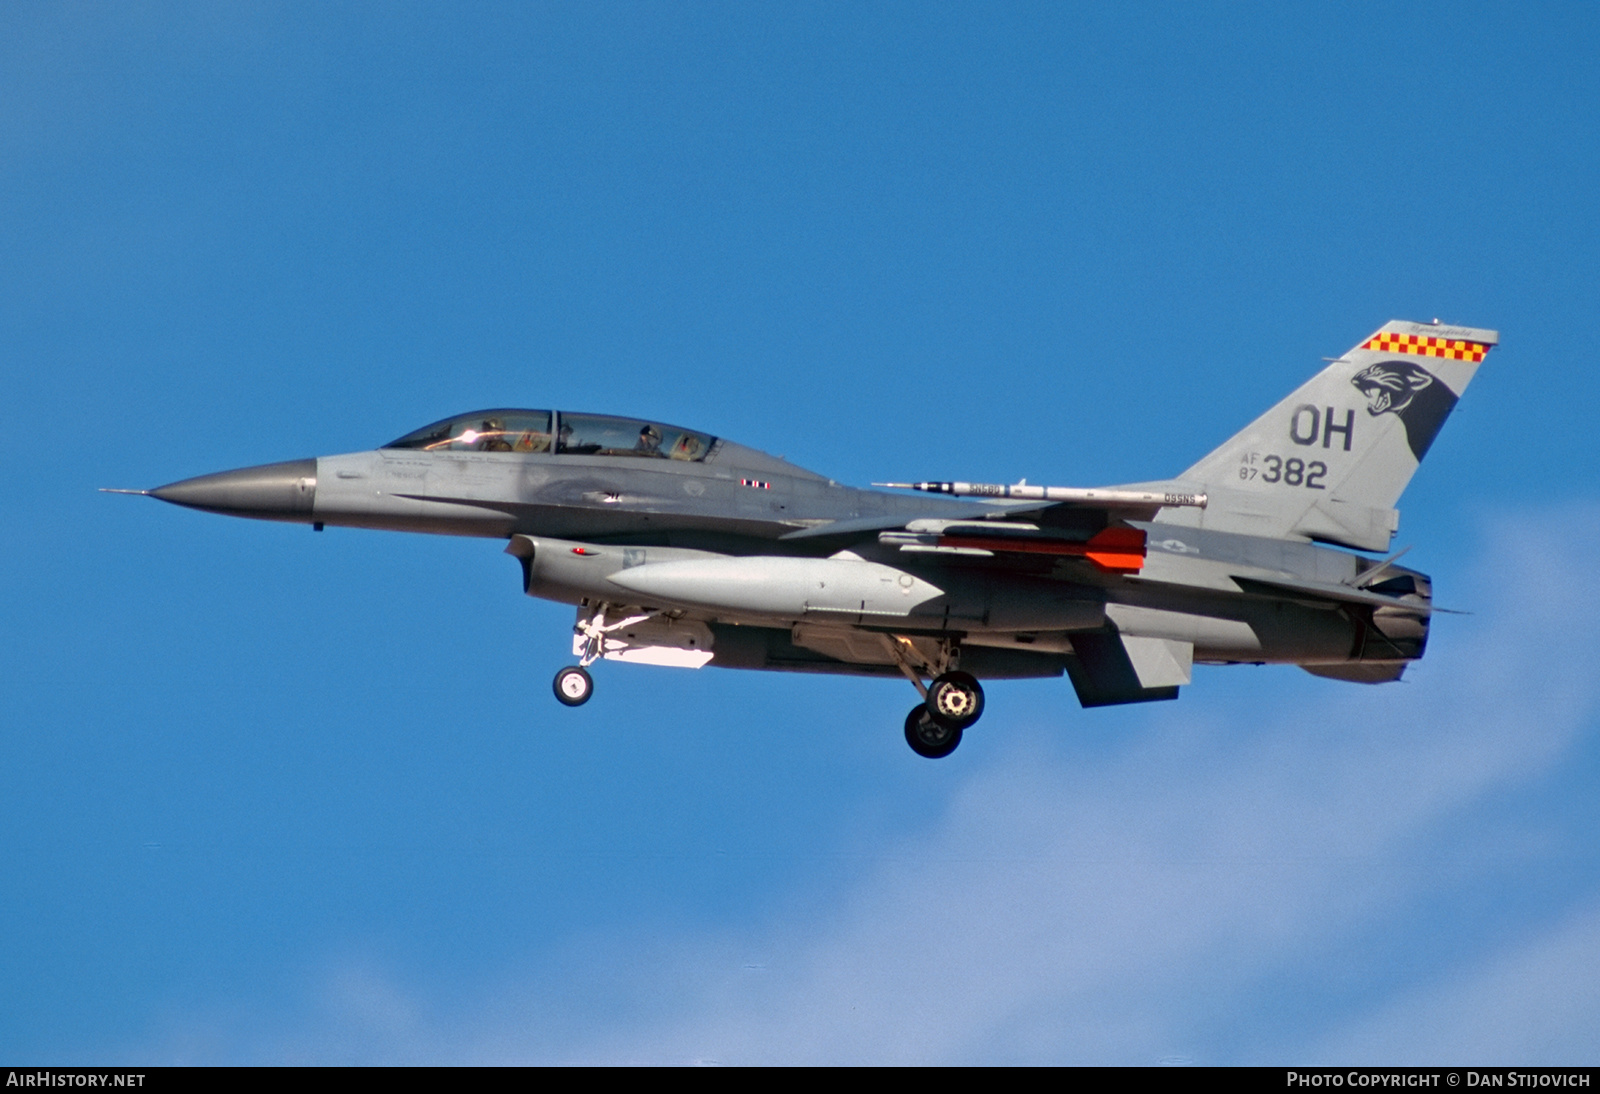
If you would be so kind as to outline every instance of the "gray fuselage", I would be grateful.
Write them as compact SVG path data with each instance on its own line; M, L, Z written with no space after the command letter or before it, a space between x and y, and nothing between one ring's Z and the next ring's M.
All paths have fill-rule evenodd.
M1036 519L1037 505L900 495L845 486L753 449L717 440L708 455L696 461L563 452L443 451L389 448L203 476L152 491L165 500L217 512L314 524L510 539L530 595L584 606L659 612L683 626L702 624L714 629L716 665L849 672L895 672L878 636L895 634L960 644L963 666L981 676L1059 675L1074 655L1073 636L1110 627L1123 637L1156 639L1191 647L1193 660L1212 663L1281 662L1330 667L1364 661L1401 662L1420 656L1427 622L1415 619L1375 646L1373 612L1296 595L1282 583L1349 584L1369 562L1359 556L1305 542L1210 531L1152 520L1126 522L1147 537L1137 572L1108 572L1085 557L882 543L886 529ZM1087 541L1107 525L1093 517L1041 526L1056 540ZM1395 570L1413 583L1405 592L1426 596L1425 579Z

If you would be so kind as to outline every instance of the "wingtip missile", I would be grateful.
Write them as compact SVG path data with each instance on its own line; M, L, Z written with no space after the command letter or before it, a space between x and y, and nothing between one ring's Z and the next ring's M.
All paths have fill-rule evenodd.
M871 485L958 496L973 496L1028 500L1039 500L1115 508L1184 507L1205 508L1209 500L1206 493L1144 491L1097 488L1081 488L1027 485L1025 481L1014 485L954 482L875 483Z

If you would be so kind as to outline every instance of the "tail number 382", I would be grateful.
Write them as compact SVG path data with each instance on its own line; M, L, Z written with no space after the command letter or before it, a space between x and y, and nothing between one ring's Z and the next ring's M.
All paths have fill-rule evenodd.
M1245 481L1257 480L1266 483L1313 489L1326 489L1325 479L1328 469L1325 463L1319 460L1308 462L1296 457L1284 458L1275 454L1250 453L1240 465L1239 478Z

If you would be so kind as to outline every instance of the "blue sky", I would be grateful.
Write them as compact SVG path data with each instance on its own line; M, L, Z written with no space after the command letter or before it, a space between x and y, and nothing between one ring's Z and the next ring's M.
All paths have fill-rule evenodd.
M16 1062L1586 1062L1600 1057L1600 737L1600 497L1592 471L1600 217L1600 16L1591 5L657 5L17 4L0 13L0 347L10 448L0 603L5 794L0 795L0 1058ZM242 522L99 493L251 464L369 448L457 410L517 404L649 416L737 439L851 483L926 477L1096 485L1176 474L1385 319L1438 317L1504 335L1402 501L1401 543L1452 608L1406 683L1369 690L1283 669L1202 670L1177 704L1082 712L1064 680L996 684L984 720L947 762L917 760L899 735L911 689L889 682L602 665L594 702L569 712L548 691L567 655L569 610L525 598L497 543Z

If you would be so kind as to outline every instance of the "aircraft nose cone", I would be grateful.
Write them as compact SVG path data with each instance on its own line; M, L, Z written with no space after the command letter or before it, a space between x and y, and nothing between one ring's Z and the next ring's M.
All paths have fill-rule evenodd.
M307 521L312 515L317 477L317 462L314 458L232 470L178 481L149 491L150 495L170 503L211 512L264 519Z

